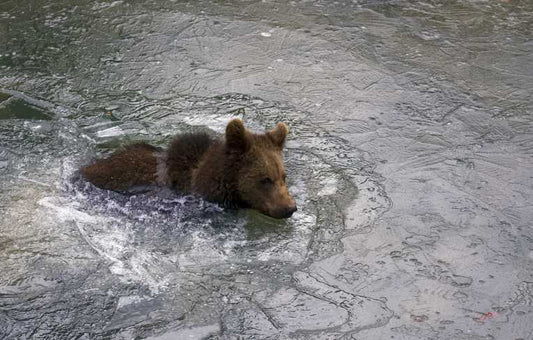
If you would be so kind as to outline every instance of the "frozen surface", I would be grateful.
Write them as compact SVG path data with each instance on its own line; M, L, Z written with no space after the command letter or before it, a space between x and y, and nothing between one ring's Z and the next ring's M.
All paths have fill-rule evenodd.
M533 66L533 1L231 1L8 1L0 3L0 296L0 338L107 339L287 339L533 339ZM252 211L229 211L204 201L166 191L126 196L97 189L76 178L75 170L95 157L104 156L123 143L142 139L163 147L178 132L200 130L221 133L228 119L238 116L258 132L287 121L291 131L285 154L290 189L300 208L290 220L276 221Z

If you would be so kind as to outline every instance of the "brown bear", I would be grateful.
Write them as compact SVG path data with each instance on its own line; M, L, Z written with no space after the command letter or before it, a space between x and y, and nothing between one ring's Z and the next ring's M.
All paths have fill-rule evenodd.
M184 134L175 136L166 151L142 142L128 146L106 158L80 169L82 176L98 187L118 191L128 190L133 187L154 185L170 187L182 193L199 195L208 200L231 206L255 209L273 218L289 218L297 209L295 203L290 197L285 182L286 176L282 160L282 150L288 131L286 124L280 123L272 130L264 134L255 134L246 129L240 119L234 119L227 124L225 139L217 140L205 133Z

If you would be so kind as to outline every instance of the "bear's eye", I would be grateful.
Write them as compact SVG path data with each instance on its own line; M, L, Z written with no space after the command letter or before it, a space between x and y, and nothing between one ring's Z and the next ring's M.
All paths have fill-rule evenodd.
M261 184L266 186L269 185L273 184L273 182L271 178L267 177L263 178L260 181Z

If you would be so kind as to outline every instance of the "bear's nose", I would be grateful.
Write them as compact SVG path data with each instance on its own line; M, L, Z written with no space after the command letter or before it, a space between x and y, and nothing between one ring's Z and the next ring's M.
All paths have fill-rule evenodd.
M284 209L283 214L283 218L287 218L291 217L294 212L298 210L297 209L296 205L291 205Z

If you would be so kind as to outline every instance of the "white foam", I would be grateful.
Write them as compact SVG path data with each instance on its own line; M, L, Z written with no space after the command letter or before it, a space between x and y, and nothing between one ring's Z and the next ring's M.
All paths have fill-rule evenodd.
M80 234L87 244L101 257L111 262L109 268L112 273L118 276L124 282L141 282L147 285L153 293L158 293L160 289L167 285L169 279L164 272L165 259L157 259L151 254L145 250L133 247L133 235L128 224L116 218L95 216L78 210L79 202L66 202L56 197L43 197L38 204L55 212L58 220L62 222L70 221L74 222Z
M97 224L97 223L102 222L99 218L80 211L75 208L80 205L76 202L67 203L62 201L56 197L44 197L38 201L38 204L49 209L53 209L56 213L59 220L63 222L68 221Z

